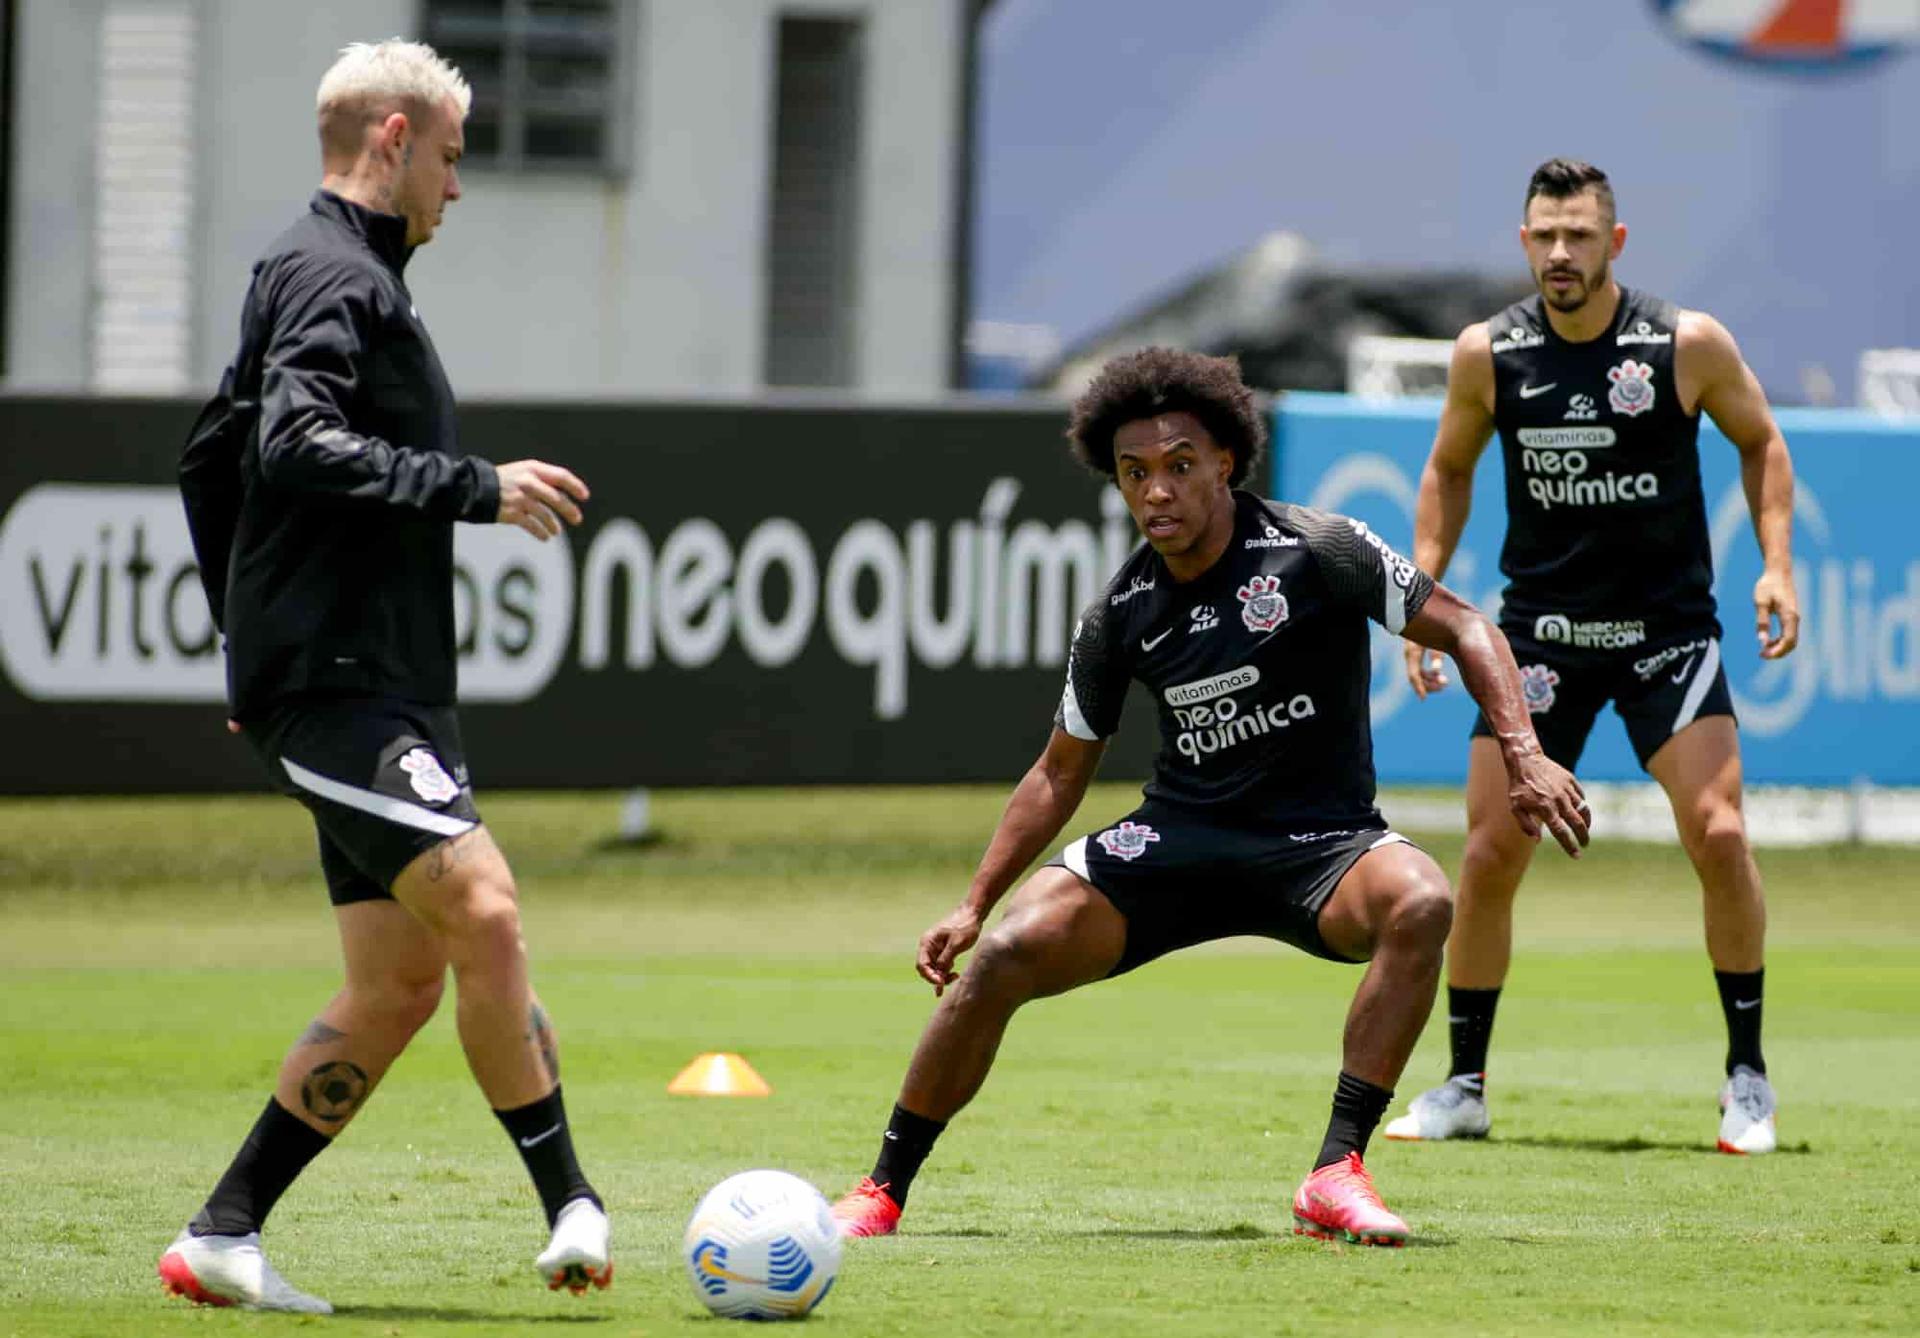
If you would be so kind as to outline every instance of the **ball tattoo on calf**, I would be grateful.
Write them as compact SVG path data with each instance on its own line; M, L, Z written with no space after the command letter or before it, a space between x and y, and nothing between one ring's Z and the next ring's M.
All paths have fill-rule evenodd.
M302 1103L307 1111L322 1122L335 1123L344 1121L356 1110L367 1094L369 1081L364 1070L349 1061L333 1061L314 1068L303 1082L301 1091Z

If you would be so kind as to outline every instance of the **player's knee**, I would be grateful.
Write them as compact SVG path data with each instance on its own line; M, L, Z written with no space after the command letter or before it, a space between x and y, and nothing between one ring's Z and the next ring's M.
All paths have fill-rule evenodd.
M1523 871L1532 854L1532 841L1507 814L1501 814L1500 820L1474 824L1468 835L1465 852L1465 862L1478 870L1504 875ZM1491 881L1505 885L1511 878L1499 877Z
M1408 876L1397 892L1388 924L1389 933L1402 942L1439 948L1444 945L1452 924L1454 899L1444 877L1435 870L1425 870Z
M1008 932L1002 927L985 936L976 947L972 960L962 978L970 994L1002 1001L1020 1002L1031 996L1037 955L1034 944L1024 935Z
M448 946L449 955L457 965L483 964L506 959L524 952L518 904L510 885L483 879L475 881L466 894L443 918L441 930Z
M391 1026L410 1035L416 1032L430 1020L440 1004L444 990L444 975L396 977L375 982L363 990L364 1004Z
M1742 811L1736 806L1725 803L1701 805L1693 814L1686 833L1689 852L1697 863L1720 865L1738 863L1748 857L1748 841Z

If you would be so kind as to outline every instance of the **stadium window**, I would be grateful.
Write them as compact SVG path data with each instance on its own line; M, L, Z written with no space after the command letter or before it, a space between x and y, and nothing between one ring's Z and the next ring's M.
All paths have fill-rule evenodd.
M424 40L463 72L473 89L473 104L466 126L467 164L504 170L553 169L616 172L624 168L626 87L635 0L423 0L420 28Z
M862 132L862 24L852 19L785 17L780 21L768 243L768 297L764 369L767 385L845 387L855 383L859 161Z

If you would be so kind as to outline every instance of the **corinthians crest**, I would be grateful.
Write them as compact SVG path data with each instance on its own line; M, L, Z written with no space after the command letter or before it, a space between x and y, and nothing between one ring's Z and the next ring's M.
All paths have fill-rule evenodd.
M1560 679L1558 673L1544 663L1521 666L1520 673L1523 695L1530 714L1541 714L1550 710L1556 698L1555 687Z
M1259 575L1253 577L1235 593L1242 604L1241 615L1246 628L1254 632L1269 631L1286 621L1289 615L1288 601L1280 592L1280 582L1277 576Z
M1099 833L1096 839L1109 856L1131 862L1145 852L1149 843L1157 842L1161 839L1158 833L1148 824L1124 820L1116 827Z
M1609 404L1614 411L1625 416L1634 417L1652 408L1655 402L1654 371L1651 365L1628 358L1609 370L1607 376L1612 384L1608 394Z
M398 767L409 776L411 787L425 801L436 804L447 802L459 796L460 788L447 773L435 755L425 747L415 747L398 760Z

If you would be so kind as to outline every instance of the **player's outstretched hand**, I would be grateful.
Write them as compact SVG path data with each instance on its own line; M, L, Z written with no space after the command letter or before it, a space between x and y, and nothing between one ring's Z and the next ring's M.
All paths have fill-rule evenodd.
M1408 640L1403 643L1408 678L1417 697L1423 700L1431 693L1442 690L1449 681L1444 668L1444 658L1441 652Z
M1526 835L1538 841L1544 831L1551 833L1570 856L1577 858L1590 839L1591 813L1578 782L1571 773L1541 753L1534 753L1508 763L1510 808Z
M500 507L496 522L516 525L542 541L561 533L564 525L578 525L584 517L578 504L588 499L589 491L583 481L567 469L538 460L530 459L497 465L500 488Z
M980 934L982 919L978 912L963 904L929 929L920 940L917 962L917 972L932 985L936 997L942 995L946 987L959 977L954 965L959 956L973 946Z

